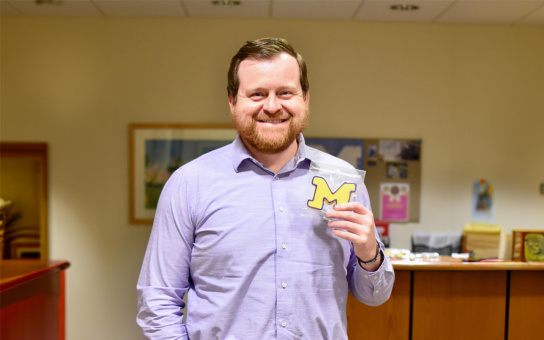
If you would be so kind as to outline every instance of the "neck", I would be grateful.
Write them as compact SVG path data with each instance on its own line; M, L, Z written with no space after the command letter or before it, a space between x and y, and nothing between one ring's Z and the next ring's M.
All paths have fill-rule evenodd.
M257 150L244 142L248 150L255 159L261 163L266 167L276 174L286 164L294 157L298 149L298 142L296 139L287 149L280 152L274 153L264 153Z

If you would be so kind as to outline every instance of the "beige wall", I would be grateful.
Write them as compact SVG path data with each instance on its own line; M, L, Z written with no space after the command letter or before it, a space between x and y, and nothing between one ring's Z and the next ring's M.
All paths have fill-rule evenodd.
M423 138L421 223L392 226L392 246L410 247L409 234L414 230L460 230L470 218L471 182L486 177L496 188L496 222L508 230L515 228L544 228L544 196L538 195L538 186L544 179L544 27L471 26L317 21L70 18L1 17L1 139L8 141L44 141L50 144L50 257L72 261L67 277L67 334L69 340L106 339L138 339L140 333L134 322L136 309L135 285L150 228L128 224L128 124L134 122L229 123L225 76L229 59L243 41L264 36L285 36L306 57L310 72L312 117L308 135L328 137Z

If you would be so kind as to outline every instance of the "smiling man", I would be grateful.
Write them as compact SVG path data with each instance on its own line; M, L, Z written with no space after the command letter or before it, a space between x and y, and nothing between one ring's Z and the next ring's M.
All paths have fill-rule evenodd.
M389 298L394 281L394 272L377 234L366 188L357 187L357 201L337 205L327 215L329 222L308 217L300 212L308 200L306 187L311 184L310 163L315 162L335 167L352 167L346 162L307 146L301 133L308 126L310 94L305 62L284 39L265 38L245 43L232 59L228 75L228 99L233 123L240 134L233 143L204 155L177 170L163 189L137 287L139 310L137 320L148 339L347 339L346 303L348 291L357 299L369 305L379 305ZM186 323L182 322L183 294L188 296Z

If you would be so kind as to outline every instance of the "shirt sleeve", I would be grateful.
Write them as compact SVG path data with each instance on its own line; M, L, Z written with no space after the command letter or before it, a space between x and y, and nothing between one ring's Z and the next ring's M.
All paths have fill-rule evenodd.
M381 254L382 262L379 268L374 272L369 272L362 268L358 263L357 258L352 246L348 267L348 278L349 288L352 294L356 299L365 304L371 306L377 306L382 304L389 299L394 284L395 276L394 270L390 260L385 254L383 243L379 240L379 235L375 227L375 236L379 244ZM367 189L363 186L360 202L369 209L371 209Z
M191 219L188 197L182 176L182 169L178 169L170 178L162 190L156 212L152 230L137 285L138 305L137 323L142 329L147 339L188 339L186 328L182 321L183 315L181 310L184 306L183 296L189 288L190 266L190 258L194 231Z
M349 263L349 267L352 271L348 271L350 291L355 298L366 305L373 306L381 305L389 299L394 283L395 275L391 262L385 254L383 242L379 241L382 260L380 267L374 272L368 272L359 265L355 253L352 251Z

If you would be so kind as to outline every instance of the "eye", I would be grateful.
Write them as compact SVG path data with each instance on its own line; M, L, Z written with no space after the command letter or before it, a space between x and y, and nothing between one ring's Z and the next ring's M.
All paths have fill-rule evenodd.
M251 98L256 99L260 99L264 97L264 94L261 92L255 92L250 95Z

